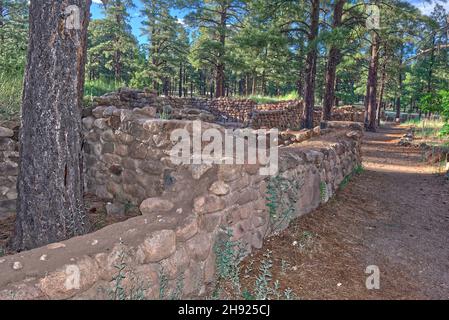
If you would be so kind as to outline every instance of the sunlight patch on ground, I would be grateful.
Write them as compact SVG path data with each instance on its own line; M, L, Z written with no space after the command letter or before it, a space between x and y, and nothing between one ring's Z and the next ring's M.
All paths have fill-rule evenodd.
M363 163L364 167L368 170L379 172L383 172L392 173L392 172L399 173L422 174L431 175L437 173L437 168L430 166L423 166L419 168L413 167L414 166L401 165L382 163L376 162L364 161Z

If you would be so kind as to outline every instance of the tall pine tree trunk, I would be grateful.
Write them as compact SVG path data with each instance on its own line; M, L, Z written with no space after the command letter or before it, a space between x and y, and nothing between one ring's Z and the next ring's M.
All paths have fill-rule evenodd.
M85 233L88 229L88 221L85 213L83 200L81 122L81 110L84 69L86 53L86 38L91 0L72 0L71 4L77 5L80 9L81 29L70 29L66 27L64 13L68 3L55 0L30 1L30 34L23 94L22 117L20 136L20 155L18 185L18 203L14 237L12 241L13 248L17 250L29 249Z
M325 91L323 103L323 111L322 116L323 120L331 120L331 116L333 104L335 100L336 74L336 70L341 58L341 54L340 50L336 45L332 45L329 52L325 80ZM342 21L343 9L346 0L337 0L334 7L333 20L333 29L340 27Z
M304 92L304 99L305 105L303 117L304 119L304 124L306 128L313 128L313 113L314 107L315 85L316 71L317 55L317 51L315 41L318 35L320 0L311 0L312 7L311 10L311 15L310 30L308 38L308 50L306 62L306 78Z
M401 103L402 85L403 79L402 74L403 54L404 48L405 47L401 46L399 61L398 80L398 91L396 99L396 117L397 121L400 121L401 111Z
M220 97L224 96L225 92L225 66L224 62L225 50L226 37L227 21L227 9L223 9L223 10L220 14L220 39L219 39L221 46L221 50L218 57L218 63L216 67L216 77L215 82L216 86L215 91L215 97Z
M377 125L380 126L381 116L381 110L383 102L384 89L386 77L386 62L384 62L382 66L382 70L380 87L379 100L377 106Z
M377 98L377 75L379 55L379 37L377 33L373 31L373 34L371 46L371 53L369 69L368 74L368 78L367 95L366 99L367 103L367 107L365 129L368 131L376 131L376 110L377 106L376 102Z

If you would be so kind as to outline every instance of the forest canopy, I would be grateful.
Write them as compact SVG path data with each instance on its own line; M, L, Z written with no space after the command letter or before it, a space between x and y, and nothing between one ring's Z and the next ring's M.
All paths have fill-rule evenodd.
M92 11L96 13L89 26L85 95L91 97L125 86L140 88L150 88L159 94L186 96L252 96L264 101L274 98L303 98L311 103L329 108L337 105L369 103L367 81L370 71L375 72L377 103L401 112L427 112L447 114L447 93L449 81L448 16L443 2L436 2L432 13L425 15L408 1L386 0L369 3L362 1L323 1L207 0L111 0L107 1L93 1ZM0 67L1 113L9 115L16 113L20 104L22 79L25 66L28 35L28 0L0 0ZM367 20L372 19L372 4L379 8L379 27L371 29ZM373 44L375 44L376 71L371 68Z

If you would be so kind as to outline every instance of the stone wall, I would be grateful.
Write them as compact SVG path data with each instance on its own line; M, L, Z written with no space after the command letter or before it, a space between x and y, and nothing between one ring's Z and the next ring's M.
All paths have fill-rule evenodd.
M18 170L18 128L12 123L5 123L4 126L0 126L0 218L10 217L15 211L17 194L16 191L16 186Z
M311 134L308 140L279 149L279 174L275 177L260 176L258 165L173 165L167 157L173 144L169 137L172 130L179 128L192 129L192 122L185 120L166 120L153 118L155 110L149 105L140 110L132 110L103 106L93 110L92 115L84 118L86 163L86 189L118 205L128 202L139 206L142 215L104 228L96 232L25 252L0 258L0 299L56 299L113 298L116 285L113 279L120 272L126 277L121 285L128 292L140 292L146 299L208 296L212 291L216 278L216 259L214 247L226 241L240 242L246 254L261 247L265 237L286 227L290 220L309 212L330 198L346 175L350 174L361 161L360 148L362 129L358 123L329 122L327 129ZM279 197L290 196L293 213L281 220L270 214L266 201L267 190L274 191ZM288 193L280 193L276 186L280 179L290 186ZM202 129L213 128L221 131L225 128L211 123L202 123Z
M264 104L257 104L254 100L229 98L225 97L215 99L195 98L197 97L186 98L157 96L153 91L142 91L123 88L117 92L109 93L103 96L93 98L93 106L113 106L132 110L138 108L153 107L158 114L169 114L169 119L186 119L191 120L198 119L209 122L227 125L257 128L277 128L281 130L290 129L301 129L303 122L303 116L304 104L302 100L295 100ZM345 121L364 122L364 112L356 107L349 105L333 109L332 121ZM321 121L322 109L317 107L314 111L314 126L319 126Z
M303 118L302 118L304 106L302 101L293 100L274 104L269 104L257 105L251 116L250 126L253 128L277 128L281 130L290 129L300 129L302 126Z

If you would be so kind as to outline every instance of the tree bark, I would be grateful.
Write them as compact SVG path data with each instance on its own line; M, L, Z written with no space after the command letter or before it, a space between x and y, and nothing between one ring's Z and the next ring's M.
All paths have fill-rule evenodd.
M380 126L381 116L381 109L383 101L384 88L386 77L386 62L384 62L382 66L381 84L380 88L379 99L377 106L377 125Z
M304 119L304 126L309 129L313 128L313 115L314 107L315 85L316 71L317 55L317 51L315 41L318 34L319 21L320 1L318 0L311 0L312 7L311 10L311 14L310 31L308 37L308 50L306 62L306 78L304 92L304 99L305 105L303 117Z
M403 79L402 74L403 54L404 48L405 47L401 46L401 50L399 60L398 80L398 91L396 99L396 118L397 120L400 119L401 113L401 101L402 83Z
M328 57L328 61L325 78L325 91L323 103L323 107L322 120L331 120L331 115L334 101L335 101L336 72L338 63L339 64L341 57L341 53L340 49L336 45L332 45L330 49ZM333 16L333 29L340 27L342 21L343 9L346 0L337 0L335 4Z
M376 132L376 110L377 106L376 102L377 98L377 75L379 55L379 37L377 33L373 32L371 47L371 55L369 68L368 75L368 81L367 110L365 128L368 131Z
M81 29L70 29L66 27L64 13L68 3L54 0L30 1L30 33L27 62L24 84L20 138L20 154L18 184L18 202L14 236L11 245L15 250L26 250L86 233L89 227L83 201L81 122L81 111L87 30L91 0L72 0L70 4L77 5L80 9L81 17Z
M215 81L216 85L215 92L215 97L220 97L224 96L225 92L225 66L224 62L225 50L226 37L227 23L227 11L226 6L220 14L220 31L219 39L221 46L221 51L218 56L218 62L216 68L216 77Z

